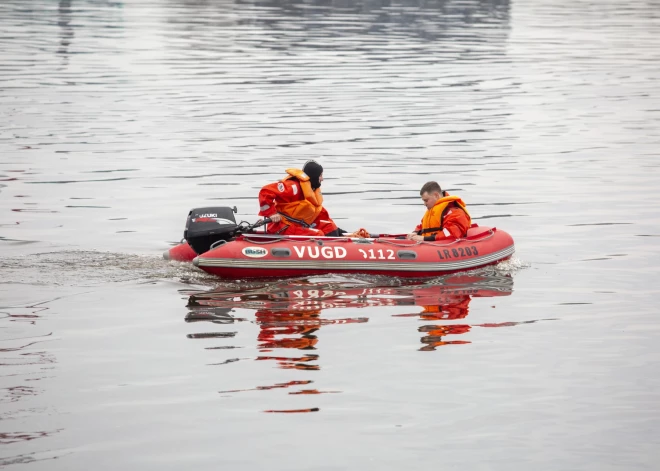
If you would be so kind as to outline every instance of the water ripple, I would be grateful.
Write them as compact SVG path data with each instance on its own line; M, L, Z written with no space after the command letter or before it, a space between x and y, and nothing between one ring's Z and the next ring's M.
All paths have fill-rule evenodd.
M425 466L437 459L437 447L424 445L435 435L450 452L441 457L446 468L478 468L485 463L506 463L510 468L655 469L657 453L648 440L658 428L656 322L659 219L654 202L660 199L657 174L660 137L660 9L656 0L607 1L413 0L235 0L4 0L0 6L0 240L3 436L7 449L1 465L81 469L111 462L116 469L148 469L182 463L202 470L217 466L219 455L230 468L309 467L382 469ZM345 229L392 233L411 231L423 215L419 187L431 179L465 200L475 221L494 220L515 238L518 257L483 272L463 273L465 283L442 278L412 285L393 278L368 277L289 280L284 283L221 282L187 265L164 262L158 255L182 235L186 215L192 207L240 204L240 219L256 220L258 189L312 158L324 164L324 204ZM305 445L289 456L281 452L284 441ZM241 453L249 441L262 444L259 453ZM323 427L323 440L308 440Z

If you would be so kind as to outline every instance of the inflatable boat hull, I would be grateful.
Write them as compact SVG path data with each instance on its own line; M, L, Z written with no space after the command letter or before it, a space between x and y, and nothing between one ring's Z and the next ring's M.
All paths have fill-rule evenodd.
M238 237L194 258L193 264L208 273L227 279L280 278L333 274L367 274L403 277L434 277L496 264L511 257L515 250L513 239L504 231L486 227L472 227L465 239L447 240L432 242L418 242L396 238L352 239L348 238L277 236L251 234Z

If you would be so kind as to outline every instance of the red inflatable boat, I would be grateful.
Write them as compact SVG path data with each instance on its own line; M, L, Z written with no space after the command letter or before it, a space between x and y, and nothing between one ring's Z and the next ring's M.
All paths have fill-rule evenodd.
M480 227L475 224L469 229L467 238L429 242L414 242L399 236L385 235L363 238L291 236L268 235L263 233L254 233L254 226L230 224L226 218L207 218L209 214L217 217L220 208L204 208L191 211L184 235L193 238L174 247L163 255L167 260L192 261L194 265L211 274L227 279L277 278L335 274L362 274L385 275L400 277L434 277L491 265L510 258L515 249L512 237L504 231L489 227ZM201 224L205 226L204 230L193 231ZM212 219L221 219L220 223Z
M353 274L357 273L403 277L421 277L438 276L494 264L511 257L514 252L514 243L510 235L494 228L474 227L468 231L468 238L448 241L430 242L417 242L389 237L364 239L350 238L316 238L288 236L242 235L234 240L224 243L194 258L192 264L207 272L223 278L241 279L273 277L278 278L319 275L332 273L341 274Z
M194 265L211 274L228 279L274 278L309 276L328 274L362 274L385 275L400 277L435 277L494 264L510 258L515 250L513 239L509 234L495 228L472 225L465 239L452 239L430 242L419 242L408 240L403 235L373 235L369 238L291 236L269 235L255 231L264 221L251 225L245 222L237 224L233 216L237 208L213 207L194 209L189 212L183 242L166 252L163 258L181 261L192 261Z

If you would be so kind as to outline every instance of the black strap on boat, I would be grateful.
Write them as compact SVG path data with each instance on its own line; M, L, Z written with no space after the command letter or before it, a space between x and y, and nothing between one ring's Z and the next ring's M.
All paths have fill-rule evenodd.
M340 228L338 228L324 235L327 237L340 237L347 233L348 232Z

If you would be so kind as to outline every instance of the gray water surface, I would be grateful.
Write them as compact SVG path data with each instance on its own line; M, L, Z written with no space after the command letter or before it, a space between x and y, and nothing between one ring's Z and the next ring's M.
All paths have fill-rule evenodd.
M4 0L0 10L0 466L27 470L150 469L313 470L453 469L484 470L655 470L660 466L659 333L657 315L659 263L660 5L656 0L612 1L338 1ZM516 258L497 267L418 282L376 277L324 277L266 282L219 281L186 264L164 261L160 254L179 241L190 208L237 205L239 220L256 221L258 189L313 157L323 164L326 207L344 230L364 227L373 232L408 232L424 214L418 188L431 179L465 200L476 223L508 231L516 241Z

